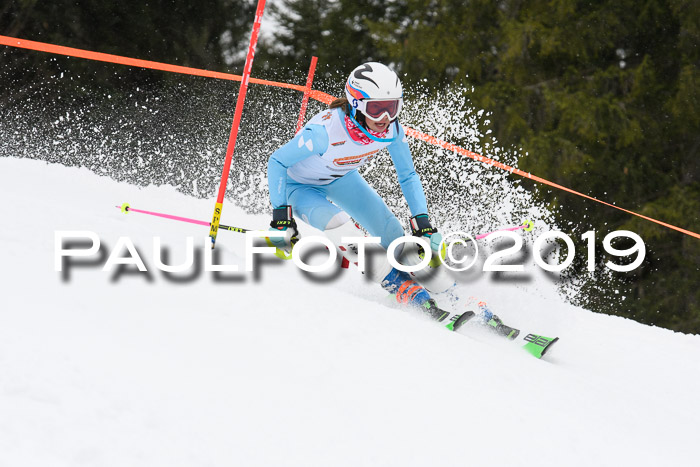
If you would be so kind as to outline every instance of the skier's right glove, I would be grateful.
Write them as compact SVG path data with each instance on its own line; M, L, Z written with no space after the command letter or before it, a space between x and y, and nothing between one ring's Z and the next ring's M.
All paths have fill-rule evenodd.
M273 209L273 218L270 224L270 230L283 231L287 234L283 237L269 237L270 242L276 247L283 249L294 245L299 239L299 235L296 222L293 217L291 205L284 205L279 208Z
M410 222L411 231L413 236L424 237L430 242L431 249L436 253L439 249L443 238L436 228L432 227L429 218L427 214L420 214L410 218L409 224Z

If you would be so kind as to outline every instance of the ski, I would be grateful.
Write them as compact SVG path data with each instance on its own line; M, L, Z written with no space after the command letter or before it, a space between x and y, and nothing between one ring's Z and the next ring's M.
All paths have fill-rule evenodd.
M559 339L558 337L552 338L530 333L522 339L526 342L521 347L532 355L539 359L543 357ZM520 330L507 326L495 315L485 324L498 335L507 339L513 341L520 335Z
M479 301L477 305L482 313L486 315L488 320L481 323L494 333L509 340L514 341L520 336L520 330L506 325L499 317L491 312L484 301ZM541 359L559 339L558 337L552 338L530 333L523 337L524 345L523 343L522 348L535 357Z
M455 314L450 318L449 323L445 326L448 330L456 332L457 331L472 318L476 315L473 311L467 311L460 314Z
M559 339L558 337L552 338L534 334L529 334L523 338L527 342L522 346L527 352L539 359L543 357Z
M551 338L536 334L531 333L523 337L524 344L521 347L531 355L539 359L543 357L559 339L558 337ZM515 341L520 335L520 330L506 325L501 320L498 316L492 315L488 322L478 323L499 336L511 341ZM473 311L466 311L463 315L469 314L469 317L459 324L455 329L451 329L451 323L447 325L448 329L456 330L460 327L475 315ZM452 317L456 324L459 320L460 315L456 314Z
M436 321L440 323L447 322L445 326L449 331L457 331L472 318L476 315L473 311L466 311L462 313L455 313L438 308L435 300L431 299L422 305L426 310L425 312L431 316Z
M446 329L453 332L457 332L468 322L476 316L475 311L468 310L461 313L448 311L443 309L438 306L434 299L430 299L421 306L422 311L427 314L435 321L444 325ZM521 339L525 342L521 347L531 355L539 359L543 358L550 350L553 345L560 339L557 337L552 338L537 334L530 333ZM489 320L484 322L480 322L479 325L486 328L499 336L511 341L515 341L520 336L521 330L505 325L499 317L489 312L490 316ZM392 294L388 296L395 300L395 295Z

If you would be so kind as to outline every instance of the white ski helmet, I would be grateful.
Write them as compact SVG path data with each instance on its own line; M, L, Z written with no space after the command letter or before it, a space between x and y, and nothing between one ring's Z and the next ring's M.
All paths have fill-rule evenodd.
M401 110L403 97L402 86L397 74L385 65L377 62L369 62L355 68L348 77L345 88L346 96L351 107L353 117L358 110L367 118L375 121L380 121L387 115L391 121L396 119Z

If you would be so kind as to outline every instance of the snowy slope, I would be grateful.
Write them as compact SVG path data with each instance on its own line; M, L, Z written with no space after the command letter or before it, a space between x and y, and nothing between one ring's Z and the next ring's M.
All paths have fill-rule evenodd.
M533 358L515 346L474 330L472 337L451 333L415 315L386 306L383 292L351 270L322 281L310 279L289 262L263 262L258 273L199 273L177 280L156 270L152 255L153 236L159 236L172 253L169 263L182 261L186 236L206 237L208 229L134 213L122 214L114 206L128 201L132 207L209 220L214 201L189 198L168 187L137 188L99 177L85 169L68 168L30 160L0 158L2 293L0 312L0 466L354 466L553 465L694 465L700 390L700 336L685 335L564 305L543 276L520 287L479 280L465 292L485 298L506 321L525 330L562 338L545 361ZM102 272L99 265L70 268L68 279L54 269L54 231L87 229L98 234L108 255L121 235L132 239L151 274ZM217 245L221 263L243 265L243 236L221 231ZM249 216L229 203L224 206L223 224L265 229L267 216Z

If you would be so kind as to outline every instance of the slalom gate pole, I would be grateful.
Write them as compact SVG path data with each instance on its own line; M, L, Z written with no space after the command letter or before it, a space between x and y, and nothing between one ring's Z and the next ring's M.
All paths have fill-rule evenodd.
M125 203L120 206L115 206L124 213L133 212L154 216L187 223L205 226L210 226L210 223L207 222L189 218L162 213L142 210L130 207L128 203ZM244 228L230 226L219 224L219 228L226 230L240 233L244 233L253 230Z
M101 62L117 64L121 65L203 77L234 81L242 81L242 76L229 73L200 69L129 57L86 50L0 35L0 45L64 56L73 57ZM304 92L304 87L296 84L272 81L251 77L249 83L257 84ZM335 97L314 89L310 94L310 98L329 104Z
M296 127L295 134L299 132L303 126L305 116L308 105L309 96L311 92L312 83L318 58L316 56L312 56L312 57L306 84L304 91L300 112Z
M251 73L255 50L265 5L265 0L258 0L254 23L245 64L235 110L234 117L227 148L225 158L219 190L210 227L209 235L211 239L211 247L214 248L218 231L224 198L225 196L232 158L234 152L246 94Z

